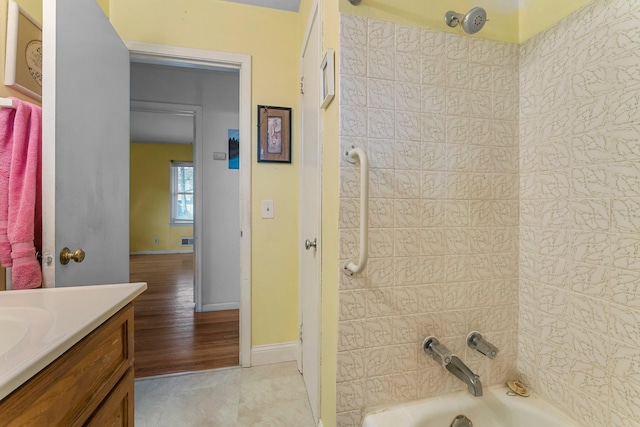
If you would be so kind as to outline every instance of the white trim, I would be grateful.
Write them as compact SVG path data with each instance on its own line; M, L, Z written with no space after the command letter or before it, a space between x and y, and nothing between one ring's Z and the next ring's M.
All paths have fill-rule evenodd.
M189 250L170 250L148 251L132 251L131 250L130 255L149 255L176 254L185 254L194 253L193 249Z
M196 176L193 177L194 181L194 191L189 192L185 191L180 193L177 189L177 183L178 179L177 174L177 168L183 167L194 168L194 161L170 160L170 206L169 210L170 214L169 223L170 227L187 225L191 227L194 223L193 219L189 220L179 219L176 218L177 214L177 197L181 194L192 195L195 199L195 184ZM194 127L198 125L194 123ZM195 117L193 117L194 121Z
M326 109L335 96L335 84L334 77L335 73L334 56L334 49L328 48L322 60L320 67L321 72L320 91L321 109Z
M252 61L250 55L178 47L131 41L124 41L132 56L141 61L153 63L181 65L188 64L193 67L198 67L206 69L234 69L239 71L240 88L239 101L239 132L240 140L247 142L240 145L240 226L242 235L240 241L240 364L244 367L251 367L251 184L252 148L253 142L251 136L251 89Z
M54 191L47 191L52 187L44 183L56 183L56 146L55 142L56 128L56 101L57 91L54 76L44 72L43 76L42 101L43 112L42 119L42 149L41 158L49 160L42 162L42 250L43 257L42 270L44 288L55 288L55 279L56 253L55 249L56 231L56 204ZM43 51L48 52L43 57L43 70L55 70L57 61L57 36L56 25L43 21ZM55 21L57 14L57 2L42 1L43 17Z
M253 346L251 350L251 358L253 366L257 366L266 365L284 362L295 361L296 359L296 349L297 341L285 343Z
M202 306L202 310L200 310L204 312L219 311L237 309L241 308L240 307L240 303L238 302L230 302L228 303L222 303L206 304Z

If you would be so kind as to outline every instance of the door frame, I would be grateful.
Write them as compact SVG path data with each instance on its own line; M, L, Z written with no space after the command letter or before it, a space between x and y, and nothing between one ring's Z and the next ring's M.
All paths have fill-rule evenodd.
M321 405L321 389L320 372L321 356L320 351L321 347L321 294L322 272L322 165L322 143L323 139L322 124L322 117L320 113L317 118L318 123L317 138L318 159L317 196L316 206L318 210L317 215L318 221L316 235L318 242L317 261L316 290L314 294L318 315L318 349L317 359L318 363L317 392L317 402L310 402L312 409L315 405L319 418ZM318 64L322 57L321 21L322 11L320 0L314 0L310 10L303 41L300 51L299 72L301 79L304 75L304 54L311 40L311 31L314 24L318 26L317 48L319 53ZM304 272L299 270L298 288L299 292L299 325L300 331L296 354L298 367L304 373L302 345L301 341L302 335L303 309L303 300L304 296L302 280ZM300 133L301 145L304 144L303 93L300 94L300 125L301 129ZM302 222L299 220L299 260L303 257L306 250L302 242L305 237L302 232ZM301 183L304 170L304 149L301 148L300 173ZM322 78L318 67L318 82ZM299 192L305 191L301 185ZM320 91L320 84L316 90ZM301 211L301 205L298 210Z
M202 227L202 222L203 214L202 209L203 191L202 193L203 183L202 173L203 167L203 129L202 131L203 110L202 106L198 105L144 101L131 99L130 111L146 112L188 116L193 117L194 121L194 138L192 142L193 152L193 162L195 169L194 191L195 207L195 211L193 227L195 260L194 287L195 310L198 312L202 311L202 261L201 257Z
M240 211L240 351L240 365L244 367L251 367L251 158L251 55L179 47L132 41L123 41L129 50L131 60L156 64L169 65L214 70L237 70L239 74L239 138L243 142L240 146L240 178L239 189Z

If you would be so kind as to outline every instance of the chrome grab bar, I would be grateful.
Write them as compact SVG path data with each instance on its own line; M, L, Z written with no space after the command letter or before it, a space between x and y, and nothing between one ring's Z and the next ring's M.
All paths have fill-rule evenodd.
M369 164L367 156L365 152L362 148L352 148L345 153L347 161L354 163L359 159L361 172L360 175L360 253L358 263L351 259L346 260L343 267L344 273L350 276L362 272L366 266L368 258L368 209L369 199L368 195L369 183Z

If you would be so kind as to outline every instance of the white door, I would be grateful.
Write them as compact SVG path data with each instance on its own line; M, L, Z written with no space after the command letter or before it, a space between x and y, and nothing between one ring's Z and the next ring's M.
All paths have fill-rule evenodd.
M129 282L129 52L96 2L84 0L43 0L43 143L43 273L46 287ZM65 266L60 263L60 252L65 247L84 250L86 257L81 263L72 261Z
M302 68L303 86L301 122L302 132L300 197L299 213L301 249L299 275L300 311L302 337L300 364L314 417L317 423L320 413L320 298L321 247L320 210L320 165L319 120L319 83L320 45L317 1L311 14L306 41L302 54ZM306 241L312 244L305 246Z

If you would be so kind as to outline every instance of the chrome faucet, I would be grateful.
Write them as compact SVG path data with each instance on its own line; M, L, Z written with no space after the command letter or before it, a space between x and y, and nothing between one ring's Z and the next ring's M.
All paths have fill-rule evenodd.
M437 338L430 336L424 340L422 345L423 351L455 376L467 384L469 392L474 396L483 396L482 385L479 376L472 372L457 356L453 355L444 345L440 344Z
M493 360L495 359L499 351L497 347L485 340L479 332L474 331L469 333L466 339L467 345L471 348L477 351Z
M482 386L479 376L474 373L456 356L452 356L450 362L445 367L448 371L467 384L469 393L470 393L474 396L479 397L483 395Z
M473 427L473 424L469 418L462 414L460 414L453 419L450 425L450 427Z
M425 353L433 358L436 362L440 364L444 367L451 361L451 353L444 345L440 344L438 339L433 336L428 336L423 342L422 346Z

